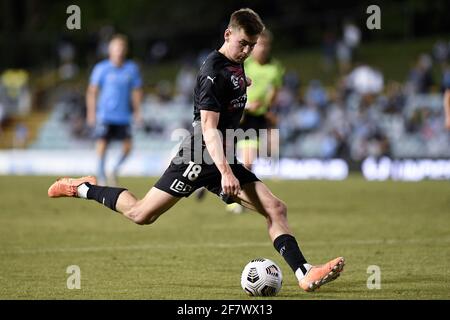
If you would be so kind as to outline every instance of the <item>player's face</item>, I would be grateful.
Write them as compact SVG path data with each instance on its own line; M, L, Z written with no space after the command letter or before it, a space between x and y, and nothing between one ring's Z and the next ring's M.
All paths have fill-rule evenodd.
M271 48L271 43L270 38L261 36L258 40L256 45L252 53L252 55L259 63L263 63L266 62L269 56Z
M238 29L228 29L225 33L225 39L227 46L228 58L233 61L237 63L243 63L248 57L251 53L256 44L258 39L258 35L254 36L248 36L242 28Z
M120 65L125 59L127 51L127 46L125 42L119 39L114 39L116 40L111 41L109 45L109 57L111 61L115 64L119 64Z

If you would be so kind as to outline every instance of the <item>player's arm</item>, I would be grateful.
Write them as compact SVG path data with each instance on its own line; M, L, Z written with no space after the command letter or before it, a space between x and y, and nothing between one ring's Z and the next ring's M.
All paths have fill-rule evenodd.
M143 92L142 88L136 88L132 90L131 96L134 120L137 125L142 125L143 121L141 110L141 106L143 98Z
M93 126L95 126L96 120L96 110L97 98L99 90L99 87L96 85L90 84L87 89L86 95L87 117L87 121L88 125Z
M450 89L446 89L444 95L444 103L445 121L445 126L449 131L450 129Z
M284 69L281 65L277 65L277 71L278 69L277 75L273 80L272 85L269 91L267 96L268 102L268 110L266 114L266 117L270 122L272 126L276 126L278 119L275 113L271 110L274 105L275 105L276 99L282 86L283 82Z
M275 102L279 89L273 86L269 89L268 96L269 105L268 103L268 109L265 115L266 117L269 121L272 126L276 126L278 120L276 115L271 109Z
M222 140L219 132L217 128L219 121L220 114L218 112L205 110L200 110L201 114L201 122L202 132L206 147L215 164L222 176L222 180L221 182L224 193L230 195L237 195L240 190L240 185L238 180L234 175L229 164L227 163L223 148Z
M142 90L143 83L139 68L134 62L132 65L133 74L131 82L132 87L131 96L131 102L133 110L133 115L135 123L140 127L143 123L142 113L141 110L141 106L143 98L143 88Z

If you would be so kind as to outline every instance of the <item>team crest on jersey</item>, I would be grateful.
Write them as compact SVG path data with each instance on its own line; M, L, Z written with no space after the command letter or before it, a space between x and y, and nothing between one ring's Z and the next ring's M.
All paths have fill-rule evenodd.
M229 66L231 67L226 68L232 73L230 79L232 83L233 87L234 90L241 89L241 90L245 89L246 85L244 77L243 69L240 67Z
M240 82L241 83L243 81L243 77L238 77L234 75L231 75L231 81L233 85L233 88L236 90L240 88L241 88Z

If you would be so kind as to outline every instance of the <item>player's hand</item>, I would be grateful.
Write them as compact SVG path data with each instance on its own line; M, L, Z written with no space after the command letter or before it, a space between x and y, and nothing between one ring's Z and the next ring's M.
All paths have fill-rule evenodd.
M246 77L247 88L248 87L252 85L252 79L248 77Z
M255 111L261 106L261 102L259 101L253 101L251 102L246 104L245 109L249 111Z
M239 193L241 189L239 181L234 175L234 174L230 172L231 173L226 173L222 175L221 183L223 192L228 195L233 196L237 196Z
M269 123L272 127L276 127L276 126L278 122L278 118L276 114L270 111L268 111L265 115L265 116Z

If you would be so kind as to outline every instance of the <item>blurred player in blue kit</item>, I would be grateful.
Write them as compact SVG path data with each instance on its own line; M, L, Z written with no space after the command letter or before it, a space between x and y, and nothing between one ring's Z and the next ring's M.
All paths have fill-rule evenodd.
M108 50L109 58L97 63L93 69L86 94L87 112L87 121L89 126L94 128L94 135L96 139L96 150L98 158L97 176L101 184L105 184L107 180L107 175L105 170L106 156L107 149L111 141L118 140L122 142L122 153L108 176L108 184L115 186L120 167L129 155L132 147L131 126L133 119L138 126L142 125L141 104L143 92L141 76L137 65L130 60L126 60L128 48L128 42L126 36L118 34L110 39Z
M247 100L247 82L243 63L251 53L265 27L258 14L250 9L241 9L232 14L227 28L224 33L224 44L209 54L199 71L194 92L194 119L191 132L183 141L177 154L161 177L142 199L138 199L125 188L98 186L95 177L89 176L76 179L70 178L59 179L51 185L48 192L49 197L73 197L94 200L107 207L120 213L125 217L137 224L150 224L154 222L182 198L190 196L196 189L203 187L220 197L226 203L238 202L245 207L258 212L266 219L269 236L275 248L283 257L294 273L301 288L306 291L313 291L338 277L344 266L344 258L338 257L322 265L312 265L307 262L300 249L287 220L287 208L284 202L271 193L268 187L249 170L237 161L235 153L235 137L227 135L230 131L235 132L239 125Z

